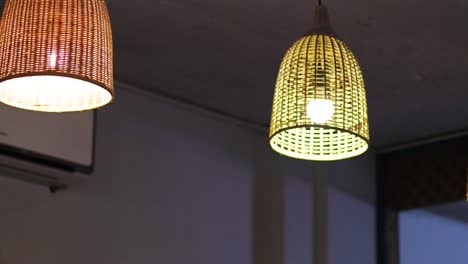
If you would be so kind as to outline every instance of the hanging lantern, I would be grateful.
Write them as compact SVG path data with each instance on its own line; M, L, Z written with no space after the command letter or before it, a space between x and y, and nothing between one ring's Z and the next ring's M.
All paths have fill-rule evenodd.
M11 106L30 110L48 112L59 112L78 111L98 108L111 102L113 98L113 58L111 25L106 5L104 0L7 0L0 24L0 101Z
M324 161L345 159L360 155L368 149L369 135L369 130L365 86L361 70L352 52L334 33L330 26L327 8L320 4L316 10L315 25L312 33L298 40L287 52L280 67L275 90L270 128L270 146L279 153L297 159Z

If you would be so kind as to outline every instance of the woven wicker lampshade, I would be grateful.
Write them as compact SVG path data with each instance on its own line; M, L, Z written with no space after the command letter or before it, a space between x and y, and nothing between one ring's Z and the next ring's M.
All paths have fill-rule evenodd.
M9 105L30 110L49 112L58 112L79 111L97 108L110 102L113 98L113 55L111 26L107 8L104 0L7 0L0 24L0 101Z
M270 144L273 149L283 155L299 159L325 161L345 159L362 154L368 149L369 132L366 95L363 77L359 65L350 49L334 34L330 26L326 6L321 5L316 9L315 27L312 33L298 40L287 52L281 64L275 90L270 128Z

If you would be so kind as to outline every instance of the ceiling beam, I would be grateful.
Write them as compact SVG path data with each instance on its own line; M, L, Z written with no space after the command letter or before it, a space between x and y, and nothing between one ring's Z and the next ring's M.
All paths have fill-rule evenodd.
M225 121L232 124L248 128L263 134L268 134L268 125L256 122L252 120L231 114L222 110L206 106L196 102L180 97L169 94L159 89L159 90L154 88L150 89L128 82L119 80L115 80L115 85L118 89L120 88L132 93L156 99L163 103L177 106L181 108L196 112L216 119Z

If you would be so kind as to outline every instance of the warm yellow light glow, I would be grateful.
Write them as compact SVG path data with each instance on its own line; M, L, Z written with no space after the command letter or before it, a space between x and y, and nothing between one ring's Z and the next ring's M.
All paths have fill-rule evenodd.
M270 140L270 145L272 149L283 155L293 158L299 159L321 161L325 161L340 160L358 156L366 152L368 148L368 144L366 140L356 135L346 132L328 128L312 127L302 127L289 129L275 135Z
M324 161L345 159L360 155L368 149L369 131L365 87L363 77L359 66L353 54L343 42L332 36L325 34L318 34L304 37L297 41L287 52L281 64L276 85L270 127L270 144L273 149L283 155L299 159Z
M15 78L0 83L0 101L4 103L12 106L30 110L46 112L54 112L77 111L92 109L102 106L108 103L112 100L112 95L105 89L95 84L78 79L68 77L40 75L41 76L31 76Z
M334 106L332 101L331 100L321 99L311 99L307 105L307 109L306 109L308 117L310 118L312 122L320 124L323 124L332 119L334 112Z

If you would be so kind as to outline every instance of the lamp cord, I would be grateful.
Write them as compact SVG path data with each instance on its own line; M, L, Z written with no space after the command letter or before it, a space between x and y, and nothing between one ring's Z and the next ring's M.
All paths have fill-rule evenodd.
M322 4L322 0L318 0L318 5L321 6Z

